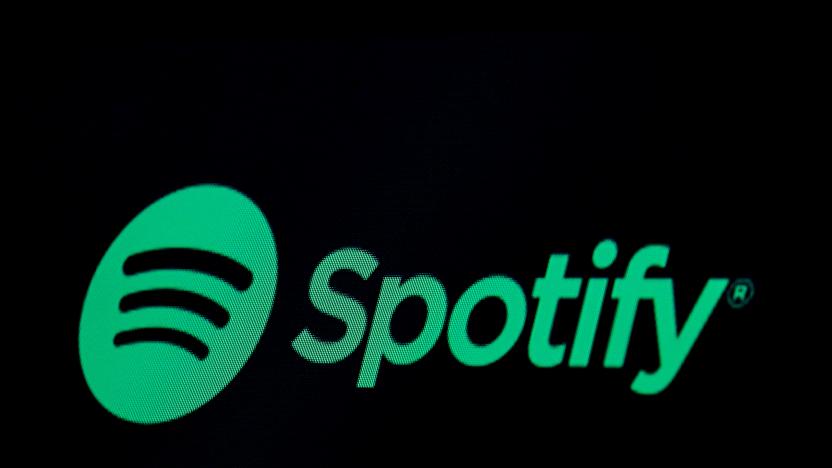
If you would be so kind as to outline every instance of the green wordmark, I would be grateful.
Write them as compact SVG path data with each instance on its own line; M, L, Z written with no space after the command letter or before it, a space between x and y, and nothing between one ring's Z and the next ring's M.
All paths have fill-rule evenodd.
M339 340L321 341L307 327L291 343L298 354L313 363L330 364L340 361L355 351L366 335L366 344L357 380L358 388L375 387L382 364L402 365L414 363L426 355L440 339L447 322L446 338L451 352L460 363L466 366L486 366L502 358L517 342L527 321L529 301L520 284L507 276L490 276L474 282L451 307L445 289L440 281L429 275L418 275L408 278L384 276L372 319L365 305L347 294L331 288L330 279L335 272L349 271L367 280L380 264L374 254L358 248L342 248L324 258L313 273L309 289L309 300L322 313L344 322L347 330ZM660 365L655 371L641 370L630 387L638 394L655 394L664 390L676 376L727 286L728 279L712 278L707 281L684 323L678 324L673 279L647 277L648 270L665 268L671 250L665 245L648 245L637 251L630 260L624 276L613 281L610 296L618 302L603 364L605 368L621 368L624 363L638 306L644 302L652 302ZM606 278L575 278L567 276L568 254L554 254L549 257L545 275L535 281L531 295L537 302L533 317L527 351L530 362L538 368L549 368L565 364L571 367L587 367L610 280ZM488 344L476 344L469 338L467 331L472 312L479 301L495 297L505 305L506 321L497 337ZM392 337L390 324L398 305L410 298L419 298L428 310L422 332L410 342L402 343ZM582 290L583 295L577 329L569 351L567 343L552 343L551 338L559 303L568 300L580 300ZM593 254L593 265L600 270L607 268L615 261L618 248L613 240L604 240L598 244Z
M199 185L176 191L153 203L132 220L109 247L94 274L83 305L79 334L79 347L82 369L91 392L108 411L125 420L138 423L158 423L178 418L202 406L229 384L250 357L264 329L273 305L277 274L277 254L273 235L265 217L252 201L235 190L215 185Z

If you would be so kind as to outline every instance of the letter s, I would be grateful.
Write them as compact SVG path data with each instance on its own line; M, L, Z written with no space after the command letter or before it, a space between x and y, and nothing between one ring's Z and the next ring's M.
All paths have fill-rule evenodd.
M323 313L343 321L347 328L343 337L335 341L322 341L317 338L306 328L293 340L292 347L300 355L313 363L328 364L339 362L356 350L365 332L367 321L367 313L365 308L358 300L332 289L329 284L330 277L338 270L348 270L358 274L366 281L378 266L378 260L370 253L358 248L341 248L327 255L316 268L310 281L309 298L314 307Z

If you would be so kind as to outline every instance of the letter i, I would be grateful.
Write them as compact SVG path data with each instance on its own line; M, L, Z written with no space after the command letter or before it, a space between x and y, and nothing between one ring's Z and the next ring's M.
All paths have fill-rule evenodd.
M587 367L595 337L606 290L609 280L605 278L589 278L573 346L569 361L569 367ZM599 243L593 251L593 263L595 267L602 270L607 268L613 263L617 256L617 246L614 240L608 239Z

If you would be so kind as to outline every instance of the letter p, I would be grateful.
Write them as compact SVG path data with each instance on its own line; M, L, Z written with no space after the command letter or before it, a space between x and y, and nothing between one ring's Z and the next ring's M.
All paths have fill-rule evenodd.
M418 361L434 346L442 332L447 311L447 296L443 286L436 278L424 274L410 278L402 284L401 277L384 277L372 322L364 356L358 378L357 388L371 388L375 385L382 358L395 365L407 365ZM419 297L425 302L427 309L427 318L423 329L415 339L408 343L400 343L393 339L390 328L393 313L404 300L411 297Z

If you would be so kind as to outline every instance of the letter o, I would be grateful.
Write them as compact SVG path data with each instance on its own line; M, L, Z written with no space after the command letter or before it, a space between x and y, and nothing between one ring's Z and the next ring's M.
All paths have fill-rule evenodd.
M524 292L517 282L510 278L503 276L492 276L481 279L475 283L464 292L455 305L451 314L448 327L448 341L451 352L459 362L467 366L483 366L488 365L500 359L514 346L522 331L526 316L526 300ZM467 332L467 325L471 314L475 306L481 301L490 297L495 297L503 301L506 307L506 321L500 334L491 343L480 345L473 343L470 339Z

